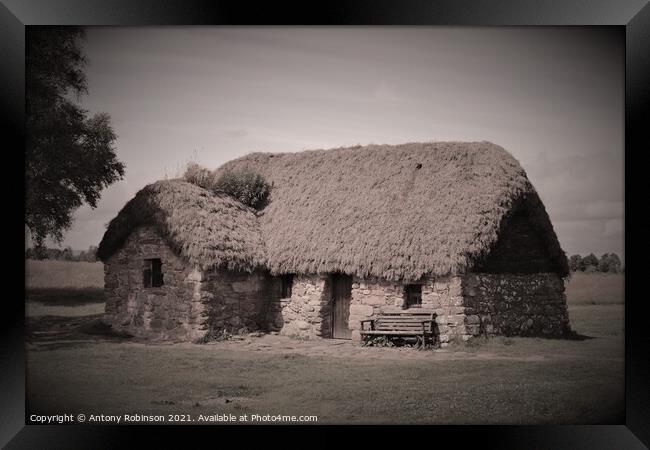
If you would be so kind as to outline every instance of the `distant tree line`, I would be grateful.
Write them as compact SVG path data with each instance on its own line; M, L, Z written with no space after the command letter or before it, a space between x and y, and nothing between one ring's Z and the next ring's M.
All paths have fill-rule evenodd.
M79 254L75 255L71 247L67 247L63 249L54 248L50 248L43 246L39 246L37 247L25 249L25 259L44 260L79 261L93 262L98 260L96 254L97 250L97 246L91 246L85 251L81 251Z
M624 271L620 258L616 253L606 253L602 255L600 259L592 253L584 257L578 254L572 255L569 259L569 266L571 271L614 273L620 273Z

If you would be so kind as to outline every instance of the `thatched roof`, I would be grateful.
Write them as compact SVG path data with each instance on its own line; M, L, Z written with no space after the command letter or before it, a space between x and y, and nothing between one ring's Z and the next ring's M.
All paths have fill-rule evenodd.
M251 271L264 264L264 255L258 220L253 210L228 197L217 196L193 184L179 180L165 180L148 185L138 192L109 224L108 228L99 246L97 254L100 259L106 260L121 246L135 228L143 225L154 226L157 230L179 254L185 257L193 264L204 269L219 267L235 270Z
M139 224L151 219L189 258L202 263L233 261L235 266L250 267L260 261L273 273L317 273L338 272L397 280L415 280L426 274L442 275L465 272L488 253L497 240L501 229L516 209L525 212L540 235L560 275L568 275L568 264L543 205L519 163L504 149L488 142L440 142L397 145L376 145L278 154L254 153L229 162L216 170L215 176L230 170L252 170L261 174L273 185L268 206L256 217L252 211L229 200L213 196L203 189L180 182L159 182L142 190L111 223L100 248L100 257L107 257L128 234L130 215L137 215ZM228 253L221 250L225 242L229 242ZM147 207L157 214L140 213Z
M259 172L273 185L268 206L259 220L266 248L267 264L273 273L321 273L338 271L363 276L376 276L394 280L415 280L428 273L439 275L463 272L488 253L498 237L500 226L514 205L525 207L563 277L568 274L568 264L543 206L520 164L501 147L488 142L439 142L396 145L375 145L280 154L254 153L226 163L216 172L247 169Z

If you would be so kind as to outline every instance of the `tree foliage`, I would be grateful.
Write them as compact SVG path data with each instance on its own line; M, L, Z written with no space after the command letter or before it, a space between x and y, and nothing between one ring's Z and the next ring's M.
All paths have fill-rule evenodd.
M609 272L610 259L608 253L604 253L601 257L599 261L598 267L598 271L603 272Z
M599 270L602 272L618 273L622 272L621 261L616 253L607 254L606 252L601 258L599 266Z
M623 272L622 263L619 257L616 253L604 253L599 260L593 253L583 257L577 254L573 255L569 258L570 271L596 272L596 271L604 273L619 273Z
M582 259L580 255L576 254L572 255L569 259L569 267L571 271L576 271L581 270L581 265Z
M591 253L582 259L582 263L584 264L584 271L596 271L598 270L599 262L598 258L592 253Z
M76 255L74 253L71 247L67 247L63 249L54 248L50 248L43 246L31 248L25 249L25 259L43 260L48 259L53 260L76 261L94 262L98 260L96 254L97 250L97 246L90 246L87 251L82 251Z
M84 30L76 27L34 27L27 30L26 38L26 173L25 224L29 227L34 244L40 248L47 236L58 242L62 240L64 231L71 227L72 213L85 202L95 208L103 188L124 177L124 164L117 160L113 146L116 136L111 126L109 114L99 113L92 116L73 101L87 93L87 82L85 72L86 59L79 44L84 37Z

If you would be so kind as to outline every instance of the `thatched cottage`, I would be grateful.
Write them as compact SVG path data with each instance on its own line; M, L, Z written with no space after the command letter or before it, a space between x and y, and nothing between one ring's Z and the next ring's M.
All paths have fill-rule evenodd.
M110 223L97 252L105 264L106 318L117 328L156 338L196 340L209 332L263 329L294 336L359 339L360 321L392 309L427 307L435 310L440 343L482 335L520 335L563 336L569 329L563 279L569 275L568 264L541 200L518 162L502 148L488 142L442 142L368 146L276 154L254 153L224 164L215 174L246 169L260 173L272 186L268 204L261 212L183 180L165 180L148 185L135 195Z

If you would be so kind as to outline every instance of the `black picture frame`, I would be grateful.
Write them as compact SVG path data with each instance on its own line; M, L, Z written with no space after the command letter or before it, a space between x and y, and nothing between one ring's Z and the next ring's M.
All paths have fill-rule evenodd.
M648 302L642 292L640 255L649 254L646 236L650 222L644 218L649 184L641 172L645 167L650 121L650 11L647 0L590 1L574 0L419 0L331 1L314 3L180 0L176 1L149 0L136 2L129 0L5 0L0 6L1 89L0 93L2 121L7 130L4 138L10 138L4 154L20 154L24 141L24 60L25 26L34 25L404 25L521 26L535 25L624 26L626 39L625 196L626 314L626 422L620 425L582 426L450 426L418 427L412 431L439 447L444 441L478 445L482 448L589 448L644 448L650 444L650 358L647 319ZM24 266L12 263L25 252L8 234L8 243L16 243L16 256L9 256L6 285L19 286L16 293L5 295L2 319L2 363L0 367L0 444L10 448L109 448L138 446L137 439L147 444L168 447L177 434L212 439L218 434L220 444L225 444L224 432L238 433L241 439L248 439L252 430L263 434L263 439L275 440L276 427L235 427L99 426L81 425L49 426L25 425L25 380L24 305L17 292L24 292ZM15 200L15 212L4 216L15 219L4 223L11 231L23 207L19 195L10 196L16 186L25 186L14 162L5 172L5 194ZM291 441L302 442L308 435L312 443L320 433L331 437L338 427L292 427ZM364 430L364 445L402 434L388 427Z

